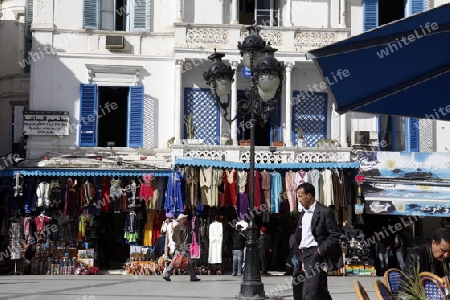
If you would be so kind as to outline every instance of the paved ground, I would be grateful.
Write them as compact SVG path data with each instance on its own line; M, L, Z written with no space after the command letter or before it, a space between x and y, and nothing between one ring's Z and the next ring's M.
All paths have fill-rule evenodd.
M86 276L68 275L42 275L8 276L0 276L0 299L43 300L107 300L124 299L128 300L149 299L206 299L210 300L221 299L236 299L240 289L241 277L235 277L228 275L211 275L199 276L202 280L198 282L190 282L187 275L174 275L171 282L164 281L161 276L156 275L136 277L125 275L90 275ZM353 287L353 282L358 279L366 289L371 299L376 299L372 282L379 277L368 277L334 276L329 278L329 289L334 300L347 300L356 299ZM278 292L279 299L293 300L292 290L289 284L291 277L273 275L262 278L266 294L266 299L276 299L274 292Z

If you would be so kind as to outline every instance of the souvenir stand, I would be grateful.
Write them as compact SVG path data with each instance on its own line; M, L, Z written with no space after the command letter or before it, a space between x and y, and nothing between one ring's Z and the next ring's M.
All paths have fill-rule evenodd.
M170 173L166 170L157 170L153 171L136 169L128 170L55 169L41 168L31 169L19 168L0 170L1 187L0 192L0 253L8 251L8 258L0 258L0 270L4 275L10 272L37 275L97 274L99 268L107 268L113 258L122 265L130 254L129 245L124 238L124 220L141 202L145 205L149 198L143 199L132 187L133 182L145 184L161 197L166 176ZM157 207L157 197L152 197L154 206ZM138 223L142 221L142 214L139 214ZM127 256L121 256L126 250Z

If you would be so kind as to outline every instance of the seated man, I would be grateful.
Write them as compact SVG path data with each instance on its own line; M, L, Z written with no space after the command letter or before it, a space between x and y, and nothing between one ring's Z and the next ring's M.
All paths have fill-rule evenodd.
M432 241L423 245L417 247L408 254L406 258L406 268L403 270L407 277L415 277L417 268L419 273L427 271L442 277L450 275L444 273L444 265L445 263L447 272L450 272L450 230L449 228L437 228L432 235Z

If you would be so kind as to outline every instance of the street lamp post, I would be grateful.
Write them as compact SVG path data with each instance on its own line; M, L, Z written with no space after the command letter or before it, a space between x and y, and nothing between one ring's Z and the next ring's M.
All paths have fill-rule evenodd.
M260 29L256 24L246 28L249 34L242 43L238 42L238 48L243 59L244 65L251 70L251 86L245 90L245 96L240 99L237 110L243 115L250 115L250 146L249 171L250 175L249 182L249 225L247 231L247 238L245 258L245 269L240 291L240 299L265 299L265 293L259 270L257 242L258 229L254 217L254 189L255 149L255 127L257 122L267 122L281 92L281 85L284 68L274 56L275 49L265 42L259 34ZM215 95L217 104L223 109L225 119L230 123L235 120L236 116L231 119L227 119L227 109L229 104L220 101L220 96L228 95L233 81L234 71L222 61L224 54L216 52L208 57L213 62L203 76Z

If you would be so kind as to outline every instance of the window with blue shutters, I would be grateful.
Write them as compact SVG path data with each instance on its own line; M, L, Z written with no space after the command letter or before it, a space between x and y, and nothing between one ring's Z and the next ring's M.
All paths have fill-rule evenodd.
M143 121L144 99L144 86L133 86L129 88L128 105L128 122L127 133L128 131L127 140L127 146L134 148L141 148L143 145Z
M415 118L409 118L409 151L412 152L419 152L419 145L420 140L419 133L419 119Z
M363 23L364 31L370 30L377 27L393 21L401 19L406 16L418 13L425 9L425 0L364 0L363 7ZM380 122L378 130L381 140L385 141L388 145L385 150L398 151L408 150L413 152L419 149L419 125L416 119L412 119L405 117L391 116L383 115L378 118Z
M131 0L127 1L123 0L84 0L84 16L83 25L85 29L95 29L123 31L147 31L150 27L150 0Z
M364 31L367 31L376 28L378 25L378 0L364 0L363 7L364 14L363 17L363 25Z
M412 15L421 12L425 10L425 0L409 0L410 6L410 14Z
M79 131L79 146L86 147L106 147L112 141L115 147L124 147L139 148L143 147L143 127L144 105L144 86L121 87L107 86L98 86L95 84L82 84L80 88L80 108Z
M96 114L97 104L97 85L93 84L82 84L80 90L80 108L79 145L83 147L91 147L96 146L97 118Z
M292 120L292 131L291 135L293 144L297 146L297 129L301 128L304 133L304 137L306 146L311 147L315 146L318 140L327 138L327 122L328 100L328 93L304 91L293 91Z
M85 29L101 29L101 0L84 0L84 20L83 24Z
M185 88L184 93L184 116L191 114L193 115L193 120L196 130L195 128L194 139L204 139L204 144L211 145L220 145L220 112L219 108L216 104L214 97L210 89L189 88ZM184 137L187 138L186 126L184 126Z
M133 4L130 8L130 12L129 25L130 31L147 31L149 27L149 19L148 21L149 16L148 11L149 13L148 1L142 0L135 0L129 2Z

